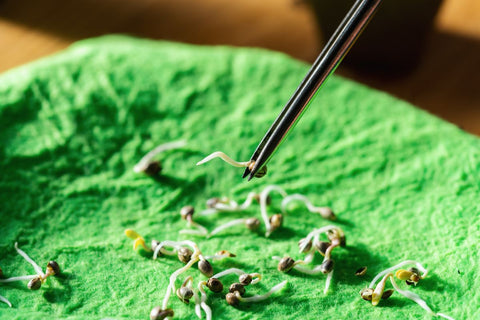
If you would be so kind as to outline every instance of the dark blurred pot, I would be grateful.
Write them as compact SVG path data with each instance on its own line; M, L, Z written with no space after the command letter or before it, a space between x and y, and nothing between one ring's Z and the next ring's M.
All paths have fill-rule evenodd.
M367 69L373 71L403 73L410 71L418 62L425 45L426 39L432 28L433 22L442 0L385 0L380 5L376 14L345 58L344 63L354 68ZM355 1L351 0L308 0L313 8L317 18L324 41L328 40Z

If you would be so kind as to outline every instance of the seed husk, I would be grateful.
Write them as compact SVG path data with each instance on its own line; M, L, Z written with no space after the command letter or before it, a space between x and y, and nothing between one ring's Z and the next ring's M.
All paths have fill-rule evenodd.
M302 250L301 253L306 253L310 251L312 247L312 242L310 239L307 243L307 239L306 238L302 238L298 243L299 248ZM303 247L303 251L302 249Z
M151 320L162 320L168 317L173 317L174 315L174 313L172 309L167 309L163 310L160 306L156 306L158 307L155 307L151 310L150 317Z
M389 290L384 291L381 298L382 299L386 300L387 299L394 293L394 290L393 289L389 289Z
M35 277L28 282L27 287L31 290L37 290L41 288L42 282L40 278L39 277Z
M415 285L417 284L413 281L409 279L408 279L405 281L407 285Z
M271 216L269 220L270 222L272 231L276 229L277 229L282 226L283 222L283 215L281 214L275 214Z
M211 264L206 260L200 260L198 263L198 268L205 276L210 277L213 275L213 268Z
M226 295L226 300L229 305L233 306L237 306L239 304L239 300L235 293L231 293L231 292Z
M400 269L396 271L395 276L397 278L400 280L409 280L410 278L413 274L411 271L402 269Z
M360 277L366 274L367 270L367 267L366 266L362 266L364 267L359 268L355 273L356 276Z
M181 208L180 212L182 219L186 220L188 221L192 219L194 212L194 207L190 205L188 205Z
M290 257L285 257L281 259L277 267L278 270L282 272L288 272L294 267L295 261Z
M322 262L320 270L321 268L322 273L326 274L331 272L333 269L334 265L334 261L331 259L326 259Z
M221 281L219 279L215 278L209 278L206 284L207 286L212 292L217 293L223 291L223 285Z
M259 170L258 170L254 176L257 178L261 178L266 175L267 171L267 166L265 165Z
M260 223L259 219L255 218L249 218L245 221L245 226L246 224L247 228L253 231L257 230L259 228L260 224Z
M239 292L242 297L245 293L245 290L244 286L240 283L233 283L229 288L229 292L233 293L237 291L238 292Z
M158 161L153 161L149 163L148 163L147 167L144 169L144 173L150 176L156 176L160 174L162 170L162 166L160 162Z
M216 197L208 199L206 203L208 209L209 208L215 208L216 205L221 202L221 199Z
M60 274L60 268L57 262L52 260L53 261L49 261L47 265L47 274L56 275Z
M319 241L315 243L315 246L317 250L321 255L325 256L325 254L328 248L331 244L331 243L323 241Z
M193 253L193 251L188 248L182 247L178 250L177 255L179 260L185 264L189 262Z
M193 295L193 291L191 288L187 287L182 287L177 290L177 294L181 301L187 304L188 304Z
M365 300L367 301L371 301L372 299L372 294L373 296L374 289L370 288L365 288L360 291L360 293L361 297Z
M243 274L239 276L239 282L244 286L245 286L249 285L252 281L253 279L251 275L249 274Z

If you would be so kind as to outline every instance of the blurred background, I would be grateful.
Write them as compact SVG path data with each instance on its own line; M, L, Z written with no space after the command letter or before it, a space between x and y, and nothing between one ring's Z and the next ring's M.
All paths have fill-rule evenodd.
M123 33L147 38L171 40L196 44L260 47L283 52L311 64L328 38L352 4L354 0L244 0L240 1L218 0L94 0L67 1L63 0L0 0L0 73L7 70L66 48L73 42L83 39L111 33ZM341 75L394 95L449 121L471 133L480 135L480 0L385 0L375 18L337 71Z

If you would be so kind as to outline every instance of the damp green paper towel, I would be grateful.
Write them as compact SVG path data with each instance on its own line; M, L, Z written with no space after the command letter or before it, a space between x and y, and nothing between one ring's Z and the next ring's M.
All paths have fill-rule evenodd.
M132 241L124 236L124 229L133 228L148 240L183 239L177 232L185 226L178 213L182 206L190 204L201 210L207 198L226 195L241 202L250 191L260 191L268 184L277 184L290 193L305 193L314 204L333 207L339 218L336 224L345 230L348 247L334 250L335 272L329 294L323 295L325 277L278 273L272 255L299 257L297 242L310 230L330 223L296 205L285 218L285 226L268 239L240 227L206 241L196 239L203 252L209 255L223 248L237 254L237 258L214 262L215 272L232 266L264 274L260 284L247 290L249 294L266 292L273 285L287 279L287 288L266 302L232 308L218 295L210 294L209 302L216 319L347 319L431 319L419 306L397 294L374 308L357 294L378 272L405 259L415 259L429 268L429 276L413 289L435 310L459 319L479 319L479 251L480 139L390 96L338 77L332 77L270 162L268 176L248 182L241 179L242 170L234 168L218 159L197 168L194 164L212 151L222 150L235 159L246 161L309 67L282 54L254 49L194 46L114 36L83 41L56 55L0 75L0 236L0 266L7 277L34 273L34 269L13 250L15 241L43 267L52 258L65 270L61 279L54 279L35 292L26 289L26 283L0 285L0 293L13 303L14 309L0 303L0 319L101 319L146 319L152 307L161 304L170 274L182 265L175 259L151 260L132 251ZM164 177L158 181L133 173L133 165L157 144L185 139L187 147L161 155ZM194 319L194 308L172 297L170 304L179 319ZM210 229L242 214L222 214L197 219ZM360 266L368 266L367 276L359 278L353 274ZM257 204L247 214L260 217ZM277 196L270 213L280 209ZM191 272L199 280L199 272Z

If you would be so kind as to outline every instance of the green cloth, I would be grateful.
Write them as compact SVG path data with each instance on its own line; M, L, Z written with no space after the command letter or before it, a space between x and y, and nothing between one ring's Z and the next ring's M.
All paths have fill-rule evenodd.
M263 281L247 289L247 294L262 293L287 278L288 287L265 302L231 307L217 294L208 294L215 319L431 319L421 307L396 293L376 307L361 299L358 293L380 271L405 259L415 259L429 268L429 276L413 289L435 310L459 319L478 319L480 302L479 249L480 139L392 97L338 77L332 77L272 159L267 176L247 182L241 179L242 171L217 159L196 168L195 163L213 151L222 150L236 160L246 161L309 67L284 55L263 50L195 46L114 36L82 41L62 53L0 75L0 211L0 266L6 276L33 274L33 268L14 251L15 242L43 267L53 258L63 270L61 278L51 279L38 291L28 291L26 283L0 284L0 294L10 299L15 308L0 303L0 319L37 319L56 318L81 319L147 319L152 307L161 304L170 274L183 265L174 257L155 261L132 250L132 241L124 236L125 228L132 228L149 240L193 238L177 234L186 225L178 214L181 207L190 204L200 211L208 198L225 195L242 202L250 191L261 191L266 185L277 184L290 193L305 193L315 205L331 206L339 218L334 223L346 232L347 247L334 250L335 272L329 294L323 295L325 275L304 276L296 272L285 274L278 272L272 255L289 255L300 260L297 242L314 228L330 224L298 203L290 208L284 227L267 239L240 226L209 240L194 238L207 256L223 248L237 254L236 258L213 262L215 272L232 267L263 274ZM185 139L188 146L161 154L164 177L157 180L132 172L133 165L157 144ZM210 229L234 218L261 215L256 204L246 213L220 214L196 219ZM185 305L174 296L169 302L178 319L195 319L193 304ZM353 274L360 266L368 266L367 276L359 278ZM274 194L271 215L280 209L280 196ZM195 268L187 273L203 280ZM233 275L224 282L234 282ZM323 260L317 255L315 264Z

